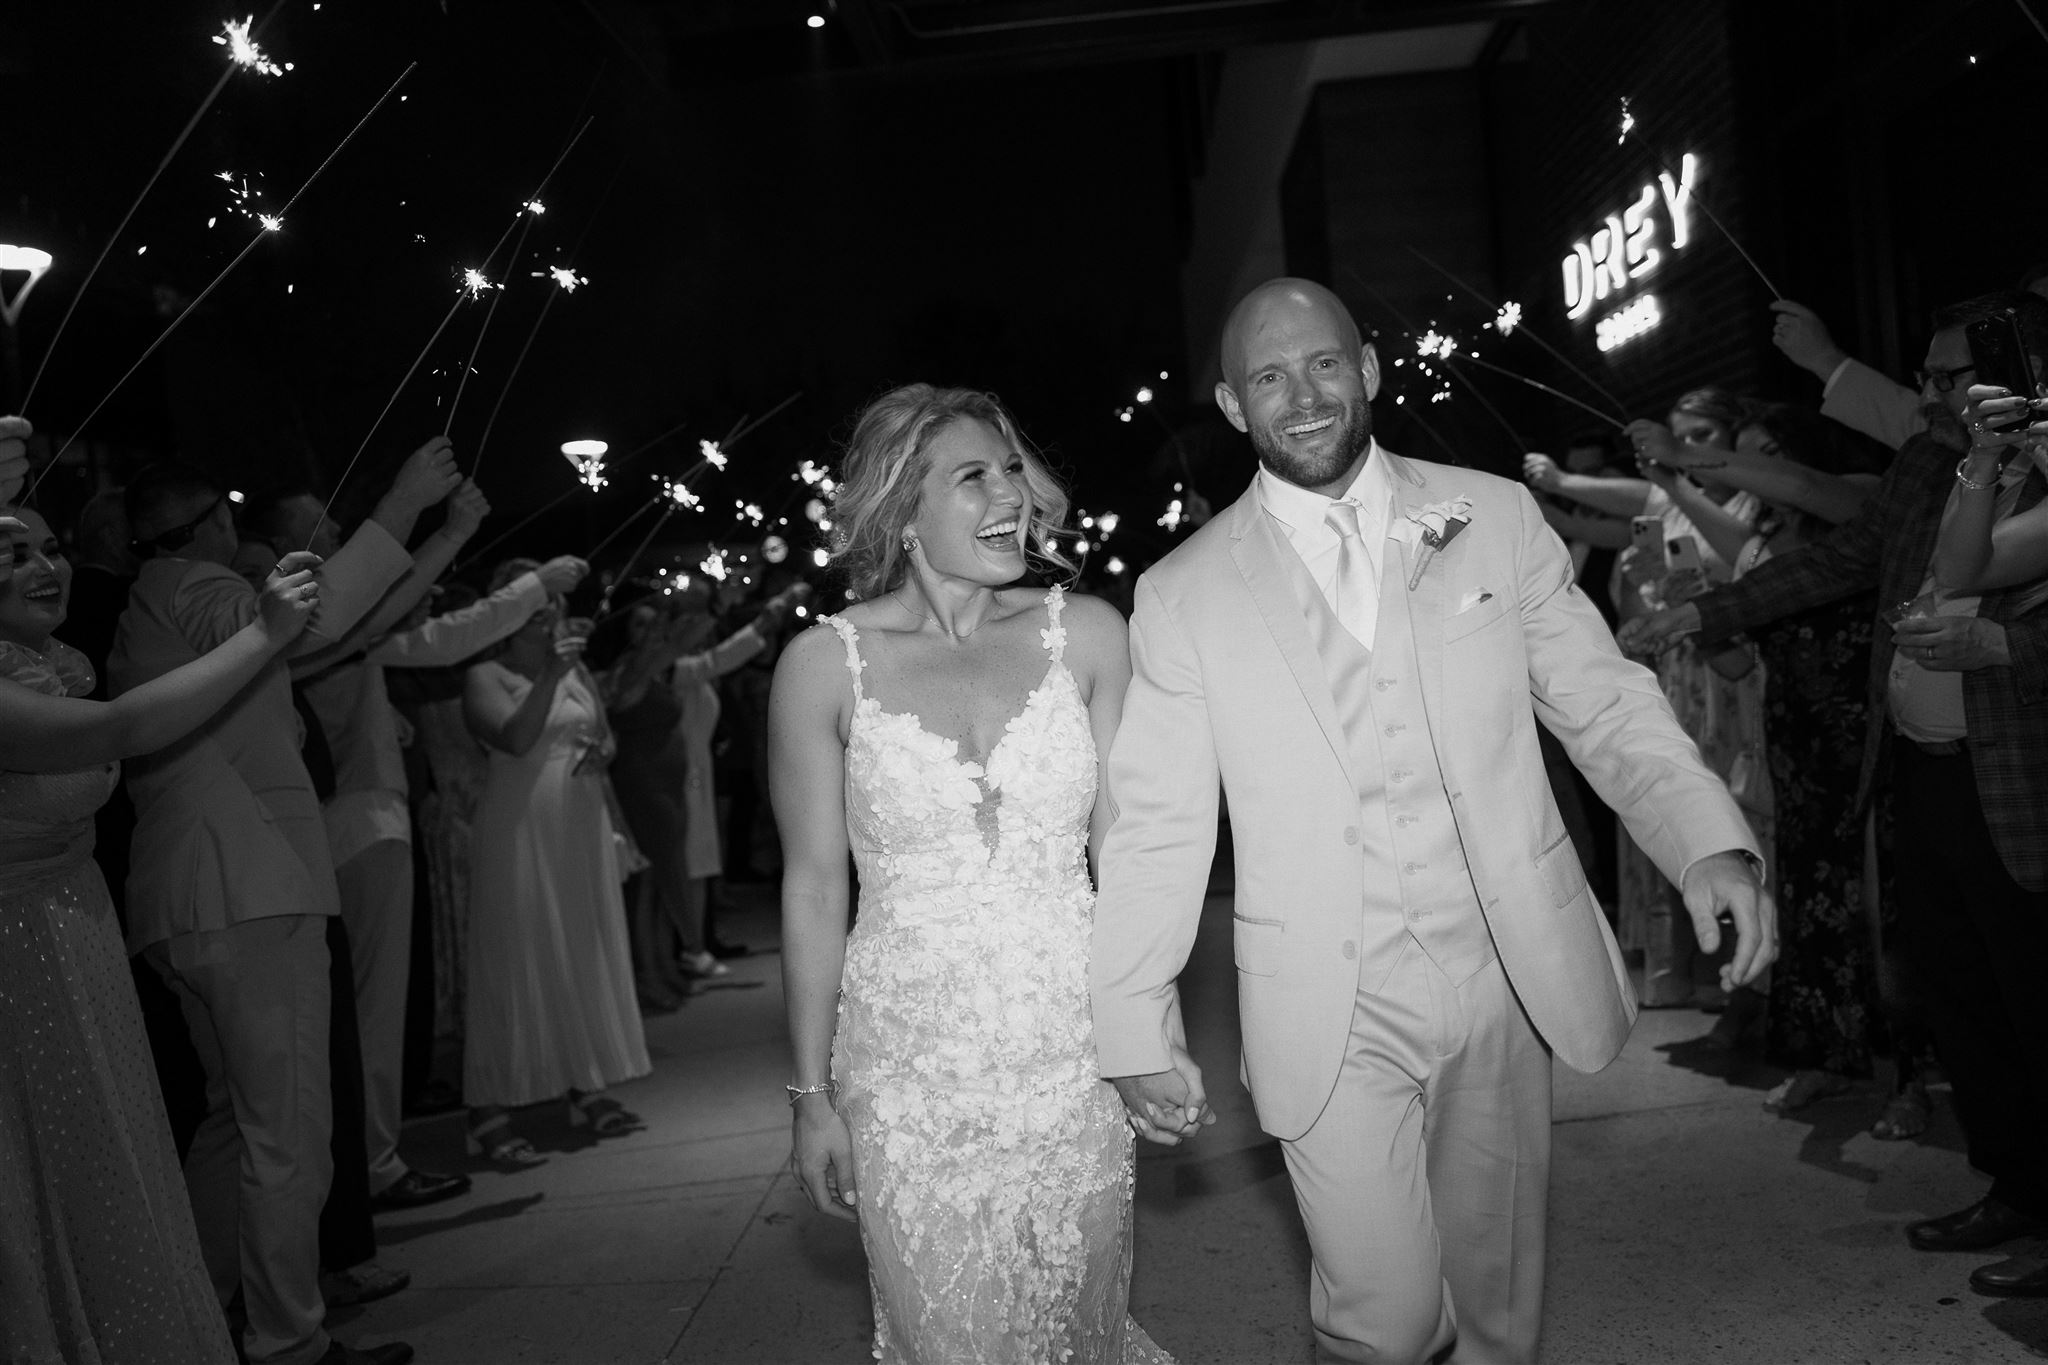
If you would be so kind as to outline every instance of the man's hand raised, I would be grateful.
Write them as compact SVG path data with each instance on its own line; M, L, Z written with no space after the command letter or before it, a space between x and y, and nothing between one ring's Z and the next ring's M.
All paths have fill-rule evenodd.
M388 497L400 501L416 514L446 498L462 481L456 465L452 444L445 436L437 436L420 447L408 458L395 477Z

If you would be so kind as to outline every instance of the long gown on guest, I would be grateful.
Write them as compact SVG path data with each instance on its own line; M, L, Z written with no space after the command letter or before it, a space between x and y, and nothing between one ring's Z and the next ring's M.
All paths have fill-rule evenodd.
M634 991L617 850L601 771L583 762L602 732L602 706L580 669L560 680L541 738L523 756L491 751L487 778L473 816L463 1096L467 1104L516 1106L560 1097L571 1088L591 1092L646 1074L651 1069ZM533 683L497 662L475 665L517 705Z
M1776 805L1775 835L1779 955L1773 966L1765 1033L1766 1059L1787 1068L1817 1068L1852 1076L1870 1075L1876 995L1876 966L1862 902L1864 823L1855 806L1867 719L1866 681L1875 603L1868 594L1813 608L1782 620L1756 635L1771 680L1766 702L1768 743Z
M232 1365L236 1354L202 1257L113 906L92 853L95 813L113 789L118 769L110 765L53 774L0 773L0 1360L38 1365L80 1361L100 1365ZM92 671L78 652L54 642L46 655L0 643L0 675L51 695L85 696L92 689Z
M955 741L929 733L914 715L888 712L863 692L857 631L842 617L823 618L844 640L856 703L847 746L846 809L861 885L858 921L847 941L834 1060L839 1110L849 1126L875 1316L875 1357L882 1362L1111 1365L1172 1365L1127 1314L1132 1228L1133 1139L1114 1088L1095 1074L1087 978L1093 898L1085 862L1097 767L1088 714L1064 660L1060 592L1047 597L1049 669L984 765L962 759Z
M1708 767L1727 782L1757 836L1767 867L1775 867L1772 845L1773 800L1764 731L1767 668L1757 667L1738 680L1720 676L1689 638L1659 656L1653 666L1680 725L1697 744ZM1690 979L1666 979L1666 967L1675 973L1692 934L1672 885L1631 839L1620 843L1618 936L1623 948L1644 948L1646 958L1645 1005L1681 1004L1693 994ZM1692 538L1698 545L1710 585L1729 581L1734 571L1662 489L1652 489L1643 514L1663 519L1665 539ZM1763 504L1746 491L1729 499L1722 509L1743 522L1754 522ZM1616 597L1626 603L1634 594L1624 589ZM1623 610L1624 619L1640 611Z

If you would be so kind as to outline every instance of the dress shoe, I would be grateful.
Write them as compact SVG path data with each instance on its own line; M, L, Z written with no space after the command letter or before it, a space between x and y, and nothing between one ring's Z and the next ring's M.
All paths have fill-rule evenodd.
M1971 1287L1979 1293L2000 1297L2048 1298L2048 1260L2036 1256L2015 1258L1974 1270L1968 1279Z
M2019 1236L2048 1233L2048 1222L2022 1213L1988 1197L1956 1213L1911 1224L1906 1229L1907 1240L1916 1249L1927 1251L1978 1251L1992 1248Z
M338 1341L331 1341L329 1349L319 1359L316 1365L408 1365L414 1358L414 1350L408 1343L392 1342L369 1348L349 1347Z
M373 1261L366 1261L354 1267L340 1271L322 1271L320 1278L320 1287L328 1310L350 1307L377 1300L404 1290L410 1283L409 1271L386 1269Z
M414 1208L457 1197L468 1192L472 1185L471 1177L463 1174L440 1174L409 1168L401 1177L371 1199L372 1208L378 1210L396 1210Z

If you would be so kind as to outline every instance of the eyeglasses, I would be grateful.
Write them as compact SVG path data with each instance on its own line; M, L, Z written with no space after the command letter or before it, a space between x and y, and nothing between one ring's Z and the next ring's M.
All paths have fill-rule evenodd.
M1974 372L1977 367L1973 364L1946 370L1934 368L1923 369L1916 373L1922 388L1931 382L1937 391L1943 393L1952 392L1958 380L1963 376Z
M169 528L150 538L139 538L131 542L131 547L138 552L147 553L156 550L171 552L183 549L195 539L198 530L222 504L225 495L216 497L199 515L186 523Z

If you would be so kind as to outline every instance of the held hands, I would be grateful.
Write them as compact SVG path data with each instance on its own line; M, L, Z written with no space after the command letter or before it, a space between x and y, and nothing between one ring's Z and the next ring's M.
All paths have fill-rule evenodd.
M319 604L319 585L314 571L322 562L320 556L306 551L295 551L285 554L268 577L259 596L258 609L259 623L275 644L280 647L297 637L309 624Z
M1186 1049L1184 1025L1177 994L1170 1004L1165 1024L1171 1069L1162 1072L1111 1078L1125 1105L1129 1122L1138 1136L1172 1147L1216 1122L1217 1114L1207 1105L1201 1070Z
M589 565L583 559L566 555L553 558L534 571L550 595L565 596L577 588L589 571Z
M394 479L388 495L416 513L439 502L455 490L462 480L457 468L452 443L444 436L436 436L416 450L405 462Z
M829 1092L799 1096L793 1104L791 1168L814 1208L831 1216L857 1222L857 1196L850 1135L844 1120L835 1110Z
M1776 908L1749 859L1742 852L1730 850L1700 858L1685 871L1681 892L1701 950L1711 955L1721 946L1721 917L1730 918L1738 940L1732 960L1720 968L1720 983L1725 991L1754 981L1778 955Z
M464 479L447 498L446 534L464 543L470 539L490 512L490 504L479 486L472 480Z
M1772 330L1772 343L1793 363L1826 380L1847 356L1834 342L1826 325L1814 310L1791 300L1778 299L1769 306L1778 316Z
M1893 628L1896 644L1905 656L1930 671L1969 671L2011 663L2005 628L1997 622L1974 616L1937 615L1908 617L1897 622Z
M30 468L27 453L27 441L34 431L28 419L17 416L0 416L0 505L12 505L19 496L28 479Z

